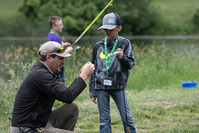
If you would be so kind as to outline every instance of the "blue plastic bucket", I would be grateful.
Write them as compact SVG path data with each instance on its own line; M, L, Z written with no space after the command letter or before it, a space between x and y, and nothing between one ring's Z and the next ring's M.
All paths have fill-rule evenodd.
M197 86L197 82L195 81L185 81L183 82L182 83L182 88L195 88Z

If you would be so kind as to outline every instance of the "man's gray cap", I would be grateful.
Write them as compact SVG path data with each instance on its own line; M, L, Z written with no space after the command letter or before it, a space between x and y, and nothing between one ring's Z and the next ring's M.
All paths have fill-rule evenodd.
M39 50L39 52L38 50L39 55L47 55L49 53L54 54L61 57L68 57L72 55L68 53L65 51L65 48L62 53L60 50L61 47L63 50L63 47L58 43L54 41L50 41L48 42L47 42L43 44L42 45Z

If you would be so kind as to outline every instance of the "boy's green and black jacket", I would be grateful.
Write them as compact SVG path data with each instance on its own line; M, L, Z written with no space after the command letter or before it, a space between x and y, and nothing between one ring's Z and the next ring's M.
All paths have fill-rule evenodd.
M130 73L129 69L131 69L135 64L135 62L132 49L131 44L129 40L123 37L119 36L119 40L115 52L117 49L117 48L121 48L123 51L123 59L120 60L114 52L110 66L108 70L109 74L110 75L107 76L112 78L112 86L105 86L104 87L103 82L106 76L106 72L107 72L105 59L104 46L104 39L100 40L102 41L97 42L93 49L92 60L92 62L95 66L95 70L93 74L91 75L89 83L89 87L90 97L96 96L95 90L98 89L112 90L113 89L125 89L127 83L128 77ZM109 53L111 53L112 48L114 44L115 40L109 40L108 38L107 43L108 54Z

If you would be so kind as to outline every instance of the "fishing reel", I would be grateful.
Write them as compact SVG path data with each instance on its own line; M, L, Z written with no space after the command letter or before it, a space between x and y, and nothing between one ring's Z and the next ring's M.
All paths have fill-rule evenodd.
M74 49L77 53L77 51L81 49L81 48L82 47L78 46Z

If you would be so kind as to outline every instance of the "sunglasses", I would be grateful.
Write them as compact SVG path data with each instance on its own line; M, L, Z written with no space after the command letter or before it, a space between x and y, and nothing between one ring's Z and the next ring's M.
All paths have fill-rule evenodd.
M62 47L56 50L55 51L55 52L62 53L66 50L64 49L66 48Z
M63 24L58 24L60 25L54 25L56 26L63 27Z

